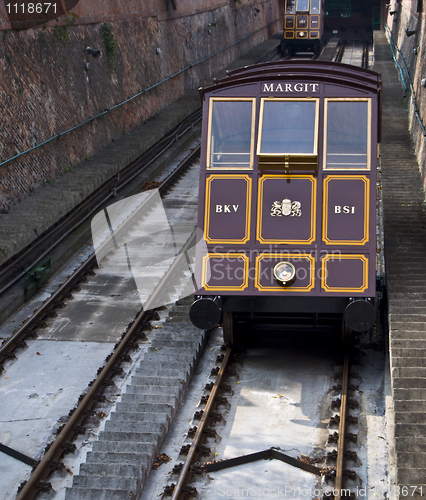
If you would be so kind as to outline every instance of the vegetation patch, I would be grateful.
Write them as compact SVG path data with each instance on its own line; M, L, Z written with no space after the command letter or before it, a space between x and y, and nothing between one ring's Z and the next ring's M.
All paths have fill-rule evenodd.
M118 48L118 45L114 37L113 33L112 28L108 23L104 22L102 25L102 33L103 39L105 46L109 69L113 69L115 63L115 59Z
M66 26L56 25L53 30L53 34L57 39L63 43L67 43L69 40L69 33Z

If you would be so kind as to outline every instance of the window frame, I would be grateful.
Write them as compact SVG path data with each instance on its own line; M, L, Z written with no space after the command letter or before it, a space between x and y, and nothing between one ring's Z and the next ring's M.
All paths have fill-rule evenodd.
M296 7L296 0L290 0L291 1L293 1L293 4L291 9L290 11L289 2L290 1L288 0L286 0L285 5L285 15L290 14L290 15L294 15L296 12L295 5Z
M323 171L339 171L343 172L350 171L371 171L371 149L372 139L371 135L372 131L371 121L372 113L372 98L354 97L356 98L324 98L324 115L323 138ZM367 102L367 150L366 154L367 158L367 163L366 167L327 167L327 145L328 123L328 102Z
M309 10L309 14L312 15L321 15L322 11L321 6L321 0L318 0L319 6L319 8L318 12L312 13L312 1L310 1Z
M209 103L208 122L207 141L206 170L213 170L222 171L231 170L253 170L254 158L255 125L256 109L256 98L246 97L209 97ZM214 102L252 102L251 128L250 151L250 157L249 166L241 166L223 167L211 166L211 159L212 135L212 123Z
M294 157L316 158L318 155L318 150L319 118L319 106L320 98L307 98L300 97L288 98L262 97L260 103L258 136L256 153L259 158L287 157L289 158ZM314 136L314 145L312 153L287 153L283 152L277 153L261 153L261 147L263 131L264 105L265 102L315 102L315 113Z
M301 10L303 9L299 9L299 7L298 2L301 0L295 0L296 10L296 12L304 12L309 13L310 11L310 0L307 0L308 4L308 5L307 9Z

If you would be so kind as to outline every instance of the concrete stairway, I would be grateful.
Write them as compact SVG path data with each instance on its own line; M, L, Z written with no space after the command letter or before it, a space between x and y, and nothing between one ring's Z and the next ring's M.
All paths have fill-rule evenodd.
M422 184L408 126L407 110L402 96L403 91L385 34L375 32L375 70L382 73L383 85L383 107L381 155L384 213L386 271L388 291L390 334L391 376L395 415L395 443L397 466L397 482L401 489L401 498L411 498L426 497L426 265L426 212Z
M98 441L94 443L93 450L87 454L87 462L81 465L79 475L73 478L73 487L66 490L65 500L129 500L138 498L157 454L179 406L186 388L189 382L205 339L205 333L192 326L188 319L182 322L182 315L187 313L190 305L184 300L182 305L176 305L173 310L171 321L163 323L161 329L156 330L156 335L149 350L132 376L131 381L111 417L105 424L105 430L100 433Z

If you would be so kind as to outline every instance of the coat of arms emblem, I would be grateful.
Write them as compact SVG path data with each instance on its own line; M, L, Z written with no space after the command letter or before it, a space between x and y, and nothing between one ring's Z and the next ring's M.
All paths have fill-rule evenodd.
M277 217L283 216L300 217L302 214L301 208L301 204L299 201L295 201L291 202L292 201L286 198L281 202L277 201L273 202L270 215L273 216L279 216Z

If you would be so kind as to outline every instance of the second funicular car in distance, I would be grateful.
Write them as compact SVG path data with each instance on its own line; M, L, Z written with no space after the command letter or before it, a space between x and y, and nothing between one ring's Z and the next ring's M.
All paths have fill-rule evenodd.
M282 53L289 52L291 55L298 51L310 51L316 53L320 52L322 45L323 28L324 20L324 0L286 0L283 15L283 38L281 42L281 49Z

